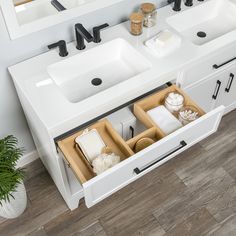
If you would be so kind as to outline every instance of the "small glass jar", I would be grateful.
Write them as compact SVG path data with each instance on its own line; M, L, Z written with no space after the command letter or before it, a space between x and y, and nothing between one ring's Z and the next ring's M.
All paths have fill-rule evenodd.
M179 111L184 105L185 100L184 99L183 95L177 92L170 92L166 94L164 102L165 107L172 113L175 113Z
M142 15L143 13L144 18L143 25L146 27L153 27L156 23L156 8L154 4L150 3L144 3L142 4L141 4L140 8Z
M180 111L179 112L179 117L178 117L180 122L184 125L186 125L199 118L199 112L197 108L193 106L189 106L191 105L182 107Z
M143 15L141 13L135 12L130 15L130 30L131 34L136 35L140 35L142 34L143 26Z

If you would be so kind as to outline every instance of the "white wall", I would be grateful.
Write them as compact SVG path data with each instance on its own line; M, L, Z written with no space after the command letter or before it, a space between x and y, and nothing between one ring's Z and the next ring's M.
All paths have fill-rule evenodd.
M73 28L74 24L79 22L89 29L96 25L102 24L106 22L112 25L119 23L127 19L127 18L133 10L137 10L140 3L148 1L142 0L127 0L113 6L106 8L100 10L59 25L47 29L13 41L10 40L1 11L0 14L0 138L1 138L9 134L15 135L19 140L20 146L25 147L25 152L26 154L34 151L35 147L30 134L26 121L10 76L7 71L7 67L46 51L47 51L47 45L60 39L64 39L68 42L74 40ZM149 2L154 2L159 7L166 4L167 0L152 0Z

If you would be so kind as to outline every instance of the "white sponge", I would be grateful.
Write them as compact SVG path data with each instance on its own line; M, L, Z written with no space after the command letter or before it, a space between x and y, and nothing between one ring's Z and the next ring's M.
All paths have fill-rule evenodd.
M165 46L165 44L171 42L169 41L173 39L173 35L170 31L166 30L162 31L154 38L154 40L155 42L161 46Z

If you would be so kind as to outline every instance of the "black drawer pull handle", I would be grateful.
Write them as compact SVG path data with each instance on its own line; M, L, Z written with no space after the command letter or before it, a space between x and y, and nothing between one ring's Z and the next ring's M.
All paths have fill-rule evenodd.
M180 145L172 150L171 150L166 154L162 157L156 161L152 162L152 163L147 165L141 169L138 168L138 167L134 169L134 171L136 174L140 174L142 172L146 170L152 166L156 164L164 159L165 159L174 153L183 148L188 144L184 141L182 141L181 140Z
M230 76L227 86L225 89L226 92L229 93L234 79L234 75L235 74L231 73Z
M219 91L221 86L221 81L219 80L217 80L215 91L212 97L212 98L216 100L218 96Z
M134 128L131 126L130 126L131 138L135 137L134 136Z
M215 64L213 66L214 69L218 69L223 66L226 65L231 62L235 60L236 60L236 56L235 58L233 58L219 65Z

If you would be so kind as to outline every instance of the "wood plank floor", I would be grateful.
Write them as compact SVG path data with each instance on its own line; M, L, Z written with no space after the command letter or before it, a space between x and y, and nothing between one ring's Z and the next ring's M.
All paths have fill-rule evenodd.
M118 192L102 202L87 210L83 200L78 209L72 212L68 209L52 181L39 160L27 166L28 175L25 182L28 194L28 208L22 216L13 220L7 220L0 218L0 236L11 236L24 235L31 236L88 236L92 235L103 236L130 236L134 235L177 236L236 236L236 110L224 117L218 132L180 155L174 159Z

